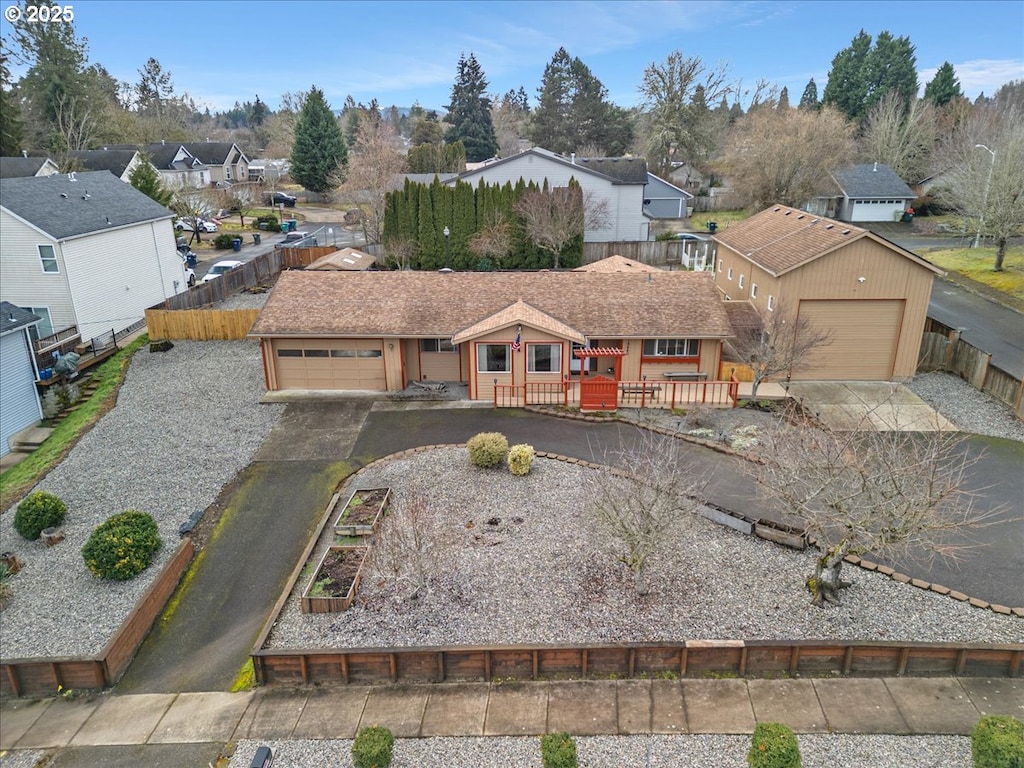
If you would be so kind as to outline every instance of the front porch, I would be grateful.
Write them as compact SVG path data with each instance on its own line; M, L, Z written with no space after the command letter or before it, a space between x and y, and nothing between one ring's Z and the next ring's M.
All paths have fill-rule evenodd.
M639 381L616 381L610 378L588 377L581 382L580 378L574 377L551 383L533 382L517 385L495 385L493 401L494 407L524 407L528 405L546 405L580 408L582 387L595 388L604 395L596 401L598 407L586 408L581 410L615 410L619 408L659 408L670 409L691 407L696 404L719 408L735 408L739 400L750 399L752 384L735 380L703 381L643 380ZM782 400L788 396L783 384L765 381L758 388L758 400ZM594 392L593 388L586 399L593 403Z

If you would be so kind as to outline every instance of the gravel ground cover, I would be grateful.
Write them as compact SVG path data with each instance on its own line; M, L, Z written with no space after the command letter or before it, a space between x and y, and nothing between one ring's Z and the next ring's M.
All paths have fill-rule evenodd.
M212 342L179 342L165 353L151 353L145 346L133 357L115 406L36 487L57 494L68 506L64 541L52 547L22 539L13 529L13 509L0 516L0 548L17 552L26 565L11 581L13 594L0 623L0 649L4 658L91 655L101 651L179 544L178 527L196 511L206 509L232 477L247 465L283 411L283 405L259 405L264 386L258 344L250 341ZM129 582L104 581L93 576L86 568L80 550L94 527L112 515L128 509L142 510L156 517L163 546L151 567Z
M1022 642L1024 620L999 615L853 567L843 572L854 585L844 593L843 605L821 609L811 606L802 582L812 570L812 552L797 552L688 515L664 551L650 562L651 593L638 598L629 575L598 530L587 494L588 482L599 470L552 459L536 459L530 475L515 478L506 469L484 470L470 465L465 448L441 447L369 466L353 479L354 487L392 487L396 511L416 501L426 505L429 536L435 543L428 586L414 598L408 585L383 568L371 568L348 612L328 614L301 614L299 598L306 583L300 578L268 641L271 648L319 648L395 646L637 642L687 639L836 639L983 642ZM332 527L327 526L315 552L317 556L335 541ZM384 534L396 518L392 515L382 523Z
M968 768L971 764L970 738L957 736L897 736L826 734L798 735L803 768ZM707 734L615 737L581 737L576 739L580 768L746 768L750 737ZM396 739L392 768L541 768L539 739L535 737L493 737L487 738ZM351 740L294 740L290 741L240 741L227 768L246 768L259 745L266 744L274 750L274 768L295 768L319 765L351 766Z
M1015 418L1010 408L988 394L975 389L954 374L938 372L917 375L908 385L909 389L957 426L961 431L1024 442L1024 421Z

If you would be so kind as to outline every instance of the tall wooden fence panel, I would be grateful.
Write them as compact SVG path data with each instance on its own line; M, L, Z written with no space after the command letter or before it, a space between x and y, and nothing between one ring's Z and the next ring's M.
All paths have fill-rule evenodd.
M711 262L713 244L709 241L705 243L677 241L623 241L621 242L596 242L584 243L582 264L589 264L614 255L618 255L631 260L652 266L668 268L690 268L696 263Z
M259 309L214 310L210 309L165 310L148 309L146 313L146 322L150 340L231 340L244 339L259 313Z

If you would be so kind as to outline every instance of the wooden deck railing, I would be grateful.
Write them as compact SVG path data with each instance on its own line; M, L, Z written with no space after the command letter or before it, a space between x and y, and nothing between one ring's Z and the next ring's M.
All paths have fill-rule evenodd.
M735 407L738 401L739 381L733 374L728 381L686 381L650 380L607 382L609 386L617 388L617 402L619 407L632 408L661 408L672 409L697 403L715 406ZM558 405L567 406L580 404L580 381L568 381L558 382L529 382L519 385L494 385L493 407L523 407L527 405Z

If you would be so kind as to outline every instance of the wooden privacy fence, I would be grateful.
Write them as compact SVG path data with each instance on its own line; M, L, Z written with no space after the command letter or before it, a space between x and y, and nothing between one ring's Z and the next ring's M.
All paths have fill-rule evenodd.
M713 254L713 245L710 241L706 243L686 242L678 241L641 241L595 242L584 243L582 263L586 265L614 255L619 255L630 260L653 266L666 267L693 264L695 259L700 262L706 248L708 264Z
M145 314L148 333L151 340L231 340L244 339L259 313L259 309L214 310L208 309L171 310L148 309Z
M736 640L598 645L394 648L387 649L257 650L252 655L257 682L262 684L381 683L433 683L446 681L539 680L547 679L626 678L672 676L695 678L728 674L744 677L841 675L867 677L913 676L1021 677L1024 645L993 645L948 643Z
M100 689L113 685L123 674L187 569L195 551L191 539L185 538L156 579L146 591L133 610L96 657L6 659L0 664L0 694L16 696L54 696L61 686L66 689Z
M957 374L975 388L990 394L1011 407L1017 418L1024 419L1024 381L992 364L990 354L964 341L960 336L960 331L948 327L931 318L927 318L919 356L918 371L944 371Z

